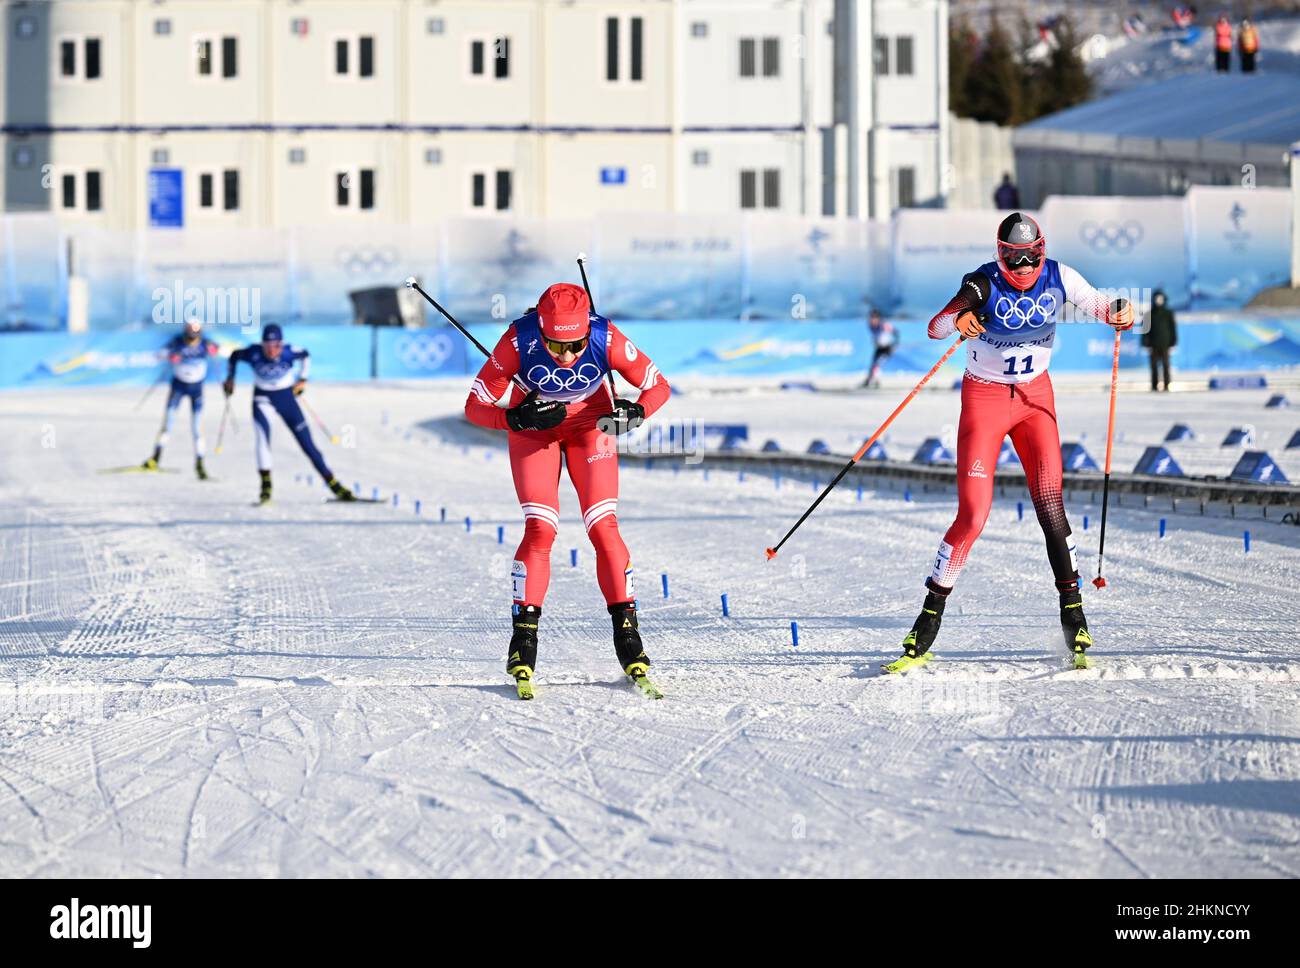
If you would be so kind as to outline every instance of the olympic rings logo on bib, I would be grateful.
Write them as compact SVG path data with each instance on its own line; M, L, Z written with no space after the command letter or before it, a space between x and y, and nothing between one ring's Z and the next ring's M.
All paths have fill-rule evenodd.
M587 390L600 382L603 376L601 369L596 364L588 362L573 369L551 368L541 364L537 364L530 368L526 375L527 382L537 388L540 392L549 394Z
M1048 291L1040 294L1036 299L1029 296L1021 296L1014 299L1004 295L999 297L993 309L995 318L1008 330L1017 330L1027 325L1033 328L1040 328L1054 319L1060 303L1055 293Z

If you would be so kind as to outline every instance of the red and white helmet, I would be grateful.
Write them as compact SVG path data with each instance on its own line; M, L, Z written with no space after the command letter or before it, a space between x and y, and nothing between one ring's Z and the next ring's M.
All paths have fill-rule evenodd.
M1004 219L998 229L996 246L997 260L1002 276L1009 284L1023 291L1032 288L1037 282L1041 274L1045 258L1045 239L1038 224L1031 216L1018 212L1013 212ZM1024 265L1034 266L1034 271L1024 276L1018 275L1011 270Z
M590 302L583 287L568 283L558 283L549 287L539 299L537 308L541 331L544 338L561 342L579 341L588 335L590 326L589 318Z

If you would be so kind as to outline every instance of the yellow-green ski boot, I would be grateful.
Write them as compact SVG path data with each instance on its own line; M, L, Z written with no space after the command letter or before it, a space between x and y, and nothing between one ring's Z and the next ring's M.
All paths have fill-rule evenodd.
M506 671L515 680L518 699L529 700L535 698L532 683L537 655L537 635L540 607L515 604L512 610L512 636L509 647Z
M903 655L898 659L882 665L882 670L888 674L902 674L929 663L932 657L930 650L939 630L946 601L946 595L940 595L932 590L927 592L923 607L912 627L903 640Z

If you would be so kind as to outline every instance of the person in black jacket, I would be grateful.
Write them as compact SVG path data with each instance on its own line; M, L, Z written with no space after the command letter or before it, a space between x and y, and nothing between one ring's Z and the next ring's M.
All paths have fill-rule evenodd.
M1167 296L1163 290L1157 289L1153 294L1153 301L1149 319L1149 329L1141 336L1141 345L1150 350L1151 387L1152 391L1169 390L1170 376L1170 352L1177 344L1175 313L1167 306ZM1159 376L1163 376L1163 388L1160 384Z

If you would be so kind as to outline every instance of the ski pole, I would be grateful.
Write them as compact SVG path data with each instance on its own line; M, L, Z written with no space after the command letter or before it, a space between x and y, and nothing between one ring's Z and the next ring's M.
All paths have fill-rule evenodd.
M340 438L336 435L332 433L321 418L307 402L300 397L299 401L303 407L318 425L322 432L326 434L329 438L331 443L336 445L340 443Z
M850 469L865 455L899 414L913 399L934 374L945 364L955 351L966 340L963 335L957 339L861 447L776 545L765 550L769 561L774 559L781 548L786 542L845 476Z
M588 297L592 313L596 312L594 302L585 267L585 253L578 253L577 262L580 272L584 289ZM607 370L607 374L611 395L613 399L617 399L617 394L612 367Z
M219 455L222 451L222 445L224 433L231 410L230 402L230 398L226 396L222 417L220 422L218 436L215 447L215 453Z
M168 375L166 370L164 369L155 380L147 389L143 396L139 400L133 409L138 410L147 400L151 396L155 389L165 381Z
M406 287L419 293L466 338L487 358L491 358L491 352L484 347L465 327L420 286L412 275L405 280ZM510 379L526 394L530 393L530 390L516 374Z
M1116 329L1113 354L1106 453L1104 473L1102 511L1100 531L1097 575L1093 582L1094 586L1098 588L1106 587L1106 581L1102 575L1107 516L1109 481L1111 471L1116 405L1118 374L1121 340L1121 332Z

